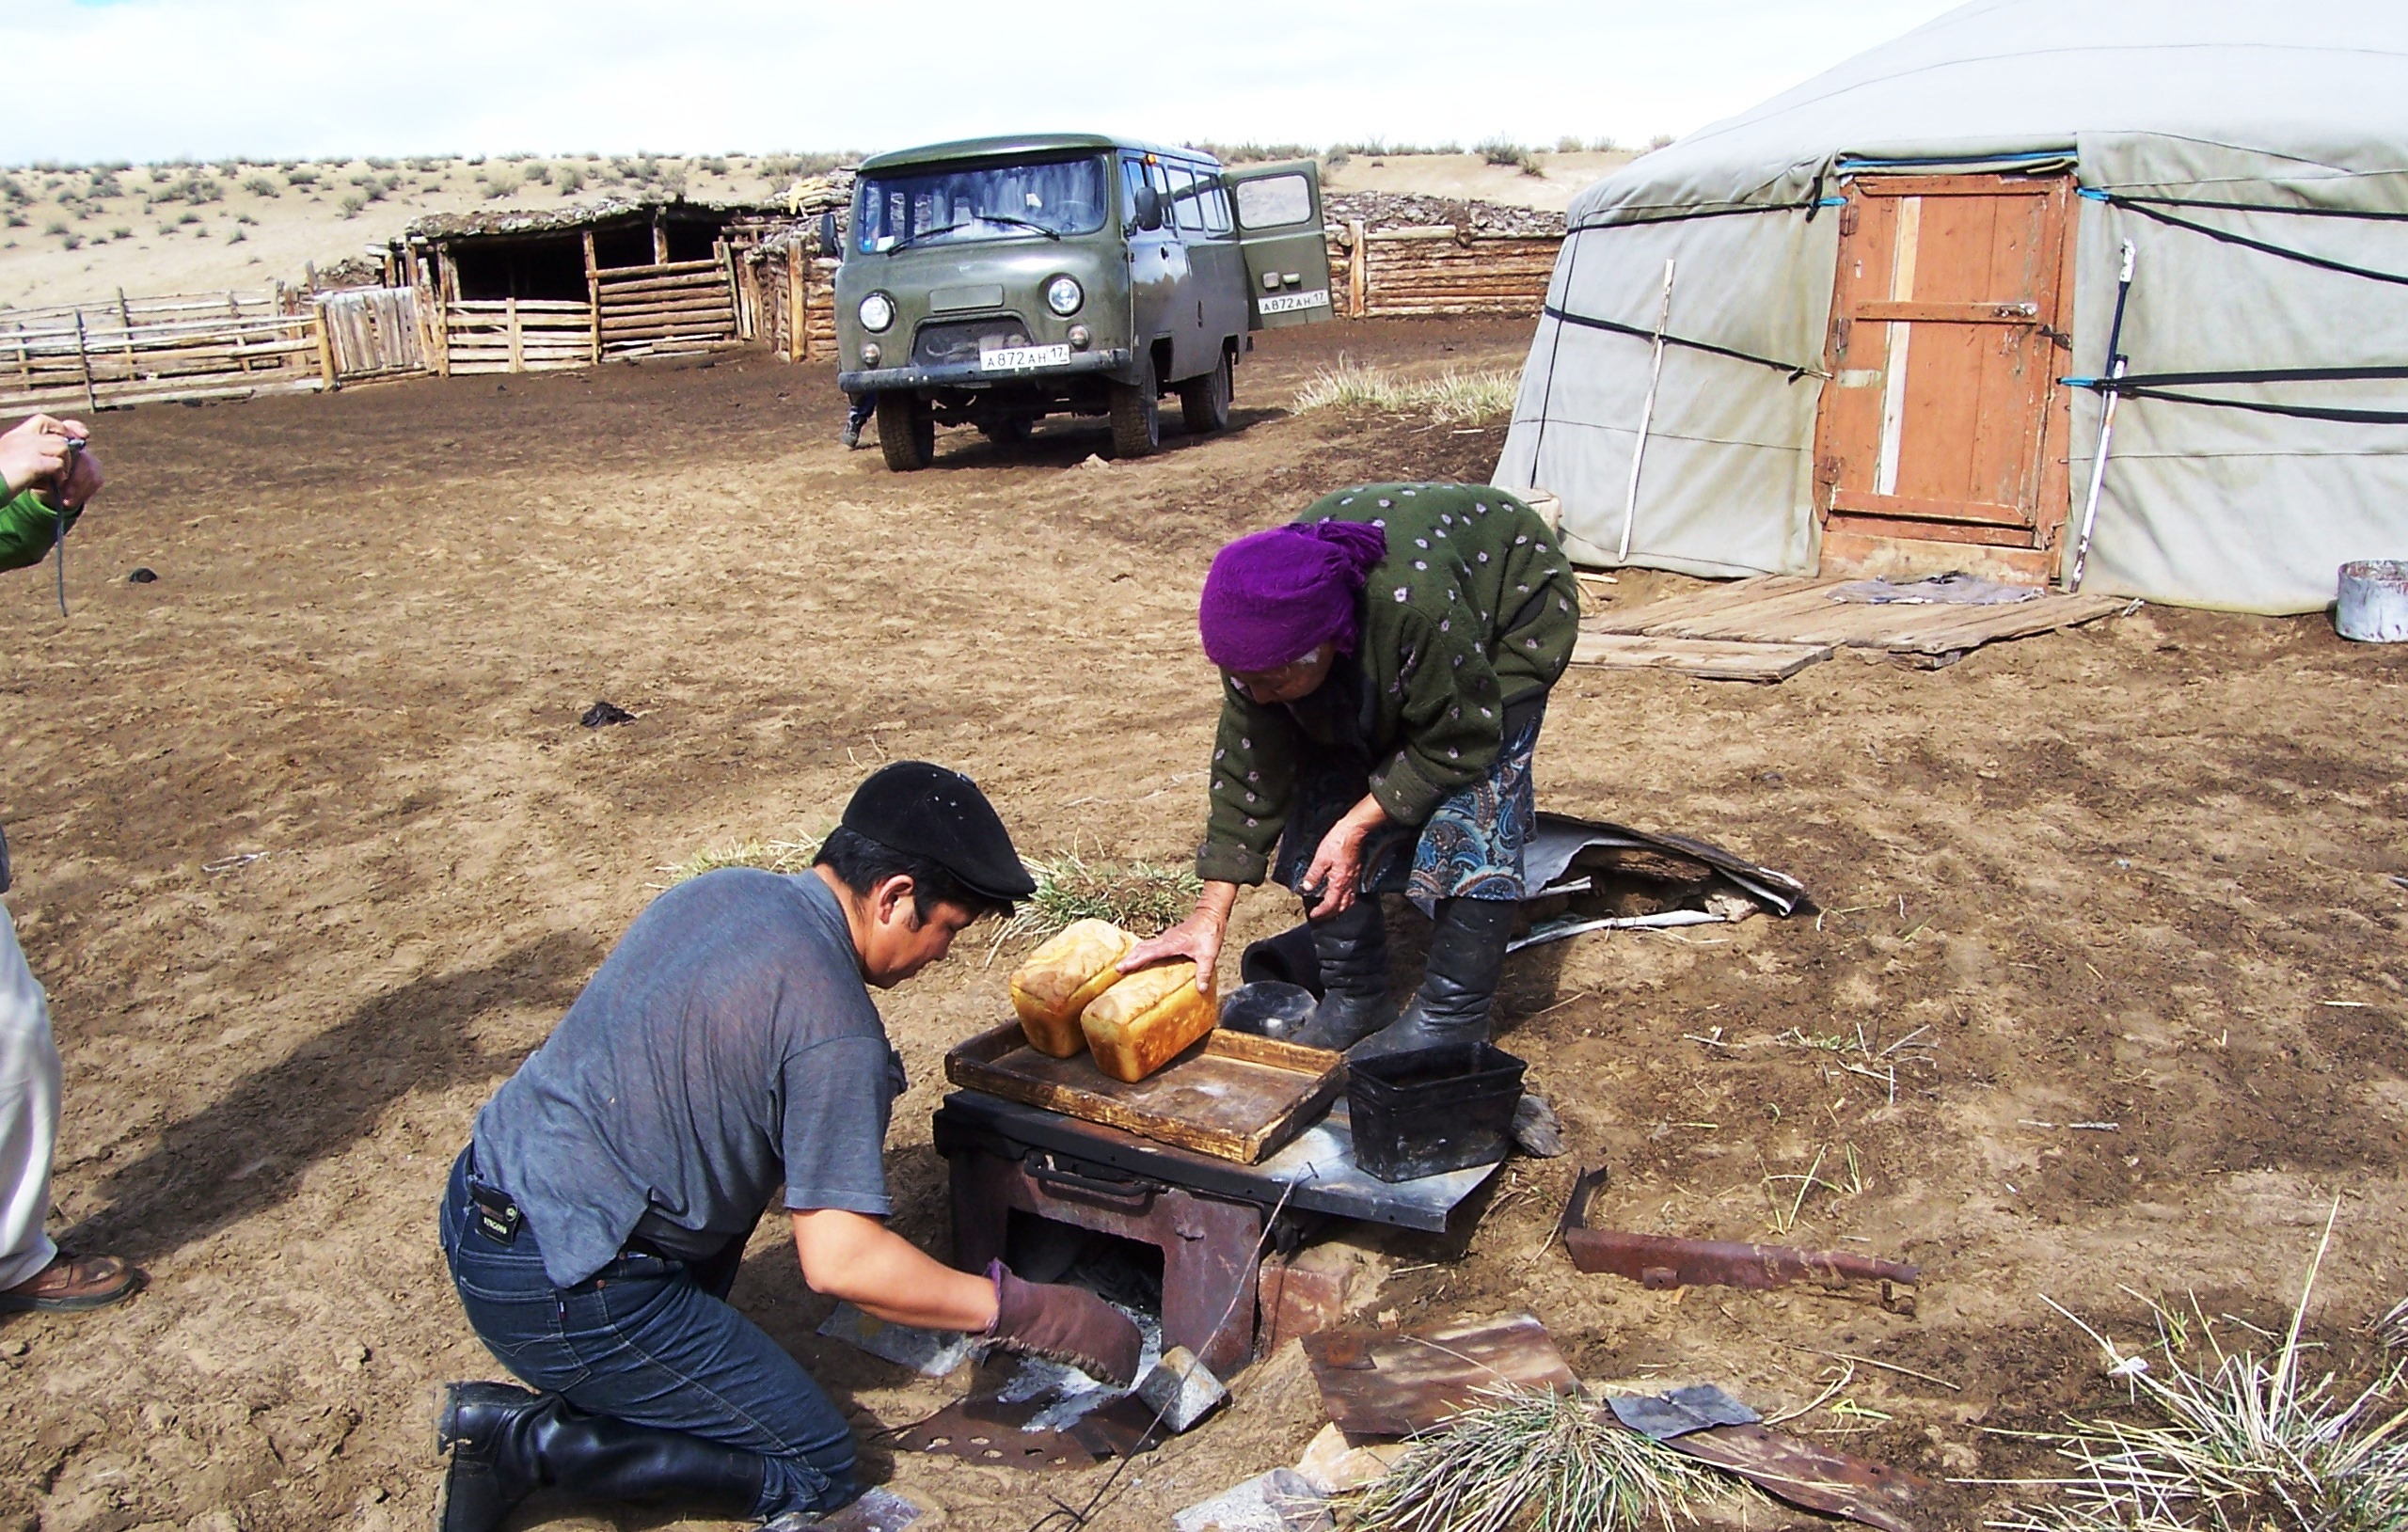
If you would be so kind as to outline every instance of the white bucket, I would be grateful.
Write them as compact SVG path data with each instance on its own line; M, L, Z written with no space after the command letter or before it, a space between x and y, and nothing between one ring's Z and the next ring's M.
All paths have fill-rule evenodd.
M2353 561L2339 566L2335 624L2341 637L2364 642L2408 642L2408 560Z

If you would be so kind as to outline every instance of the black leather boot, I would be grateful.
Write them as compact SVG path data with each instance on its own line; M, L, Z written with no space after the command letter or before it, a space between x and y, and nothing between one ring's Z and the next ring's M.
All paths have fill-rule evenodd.
M1396 1014L1389 993L1385 920L1376 895L1363 894L1344 911L1308 925L1323 991L1310 1019L1287 1039L1302 1045L1342 1051L1388 1023Z
M1348 1050L1351 1057L1358 1058L1449 1045L1477 1047L1489 1039L1489 1012L1498 984L1505 950L1518 908L1514 901L1459 898L1438 901L1424 975L1418 990L1399 1019Z
M512 1508L538 1488L557 1488L580 1500L673 1501L700 1512L737 1517L750 1514L762 1491L767 1465L758 1455L681 1432L647 1428L572 1410L561 1397L487 1382L445 1385L437 1405L437 1450L450 1452L450 1462L437 1507L437 1532L496 1532Z

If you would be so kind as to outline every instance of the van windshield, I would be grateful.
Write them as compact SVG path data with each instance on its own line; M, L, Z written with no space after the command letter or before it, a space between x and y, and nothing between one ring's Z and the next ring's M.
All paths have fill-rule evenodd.
M1105 160L1101 157L897 172L863 178L854 226L859 253L879 253L915 245L1087 234L1101 229L1108 205Z

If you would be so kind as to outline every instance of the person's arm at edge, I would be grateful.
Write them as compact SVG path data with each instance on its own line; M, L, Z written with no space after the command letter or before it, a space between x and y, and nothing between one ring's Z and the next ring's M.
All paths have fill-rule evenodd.
M0 505L0 573L33 566L48 555L56 542L61 512L55 508L40 488L29 488Z
M947 1268L874 1218L837 1208L790 1211L796 1248L806 1284L816 1293L844 1300L883 1320L923 1328L982 1334L994 1324L997 1305L994 1285L988 1276Z
M1204 882L1194 912L1187 920L1137 945L1116 966L1124 973L1181 956L1196 962L1199 976L1217 993L1215 980L1218 956L1241 886L1233 882L1208 880Z

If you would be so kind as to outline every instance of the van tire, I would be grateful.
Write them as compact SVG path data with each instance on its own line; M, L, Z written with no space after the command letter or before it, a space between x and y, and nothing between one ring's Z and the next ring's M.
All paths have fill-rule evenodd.
M1112 383L1109 387L1110 419L1115 455L1118 458L1137 458L1150 454L1160 445L1160 421L1159 400L1150 358L1144 363L1139 382L1132 384Z
M889 470L905 473L926 467L934 458L934 421L931 407L908 390L880 391L877 396L876 416L881 451Z
M1228 354L1225 349L1212 371L1178 385L1184 424L1191 434L1216 433L1228 427L1232 388L1231 364Z

